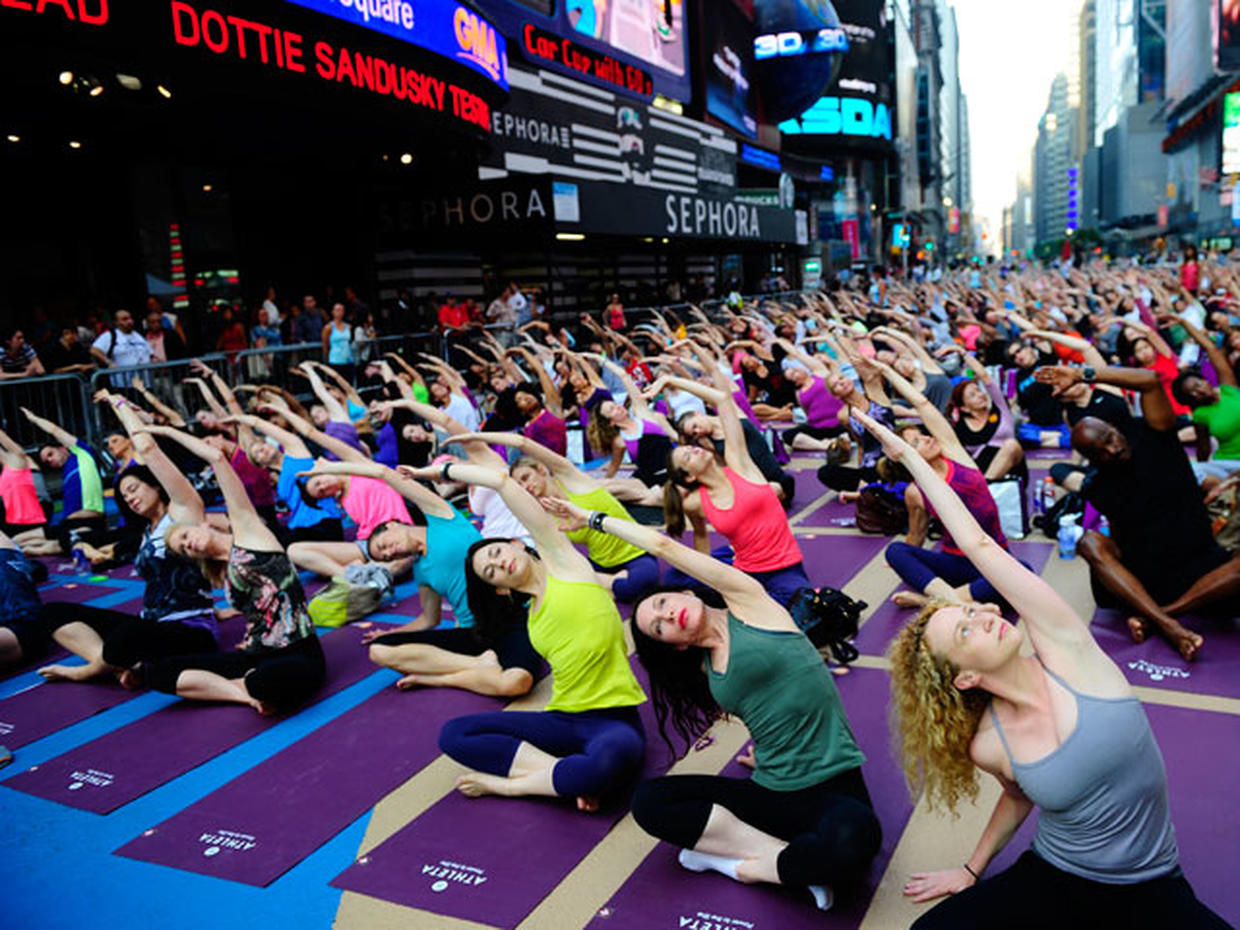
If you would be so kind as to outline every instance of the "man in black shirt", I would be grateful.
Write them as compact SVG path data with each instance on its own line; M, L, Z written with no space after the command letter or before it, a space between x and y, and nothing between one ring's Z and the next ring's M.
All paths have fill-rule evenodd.
M1073 427L1084 418L1091 417L1112 425L1129 437L1135 435L1138 425L1122 395L1098 387L1093 383L1082 381L1062 392L1063 410L1068 426ZM1063 462L1052 464L1049 474L1056 484L1071 492L1079 492L1093 468Z
M1052 367L1039 370L1038 379L1061 395L1079 382L1092 380L1140 392L1145 419L1127 436L1112 424L1087 415L1072 430L1073 447L1095 465L1081 489L1085 499L1110 520L1111 537L1088 531L1077 547L1090 566L1095 597L1101 605L1126 607L1136 611L1127 621L1133 640L1143 643L1153 623L1189 662L1197 657L1204 638L1181 625L1174 615L1192 612L1213 604L1236 604L1240 594L1240 555L1231 558L1215 541L1200 491L1177 435L1177 420L1155 372L1113 367L1096 372L1087 368Z
M44 349L45 368L52 373L83 372L93 371L96 366L87 348L79 342L77 328L71 325L63 327L59 338Z

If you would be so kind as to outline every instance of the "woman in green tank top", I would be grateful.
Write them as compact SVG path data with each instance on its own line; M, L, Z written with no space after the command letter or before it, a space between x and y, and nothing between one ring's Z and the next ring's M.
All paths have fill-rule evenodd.
M624 784L639 772L645 755L645 736L636 708L647 699L629 663L620 617L610 592L599 583L589 562L573 546L536 500L505 472L470 464L448 463L440 469L410 470L410 476L454 480L494 489L537 543L537 553L519 541L492 538L471 547L465 566L470 607L481 618L496 610L500 596L506 603L529 601L528 630L530 644L550 664L554 691L545 711L478 714L449 721L440 734L440 745L445 753L473 770L457 780L457 788L467 795L574 797L580 810L597 810L602 795Z
M502 445L520 450L521 456L510 468L510 475L536 499L563 496L573 503L588 510L602 511L621 520L633 520L624 505L602 484L581 471L566 458L527 438L516 433L482 432L460 436L460 440L480 440L490 445ZM659 585L658 561L639 548L617 538L584 527L567 533L569 541L584 543L599 583L609 590L617 601L627 603L635 601Z
M832 905L830 885L861 875L881 845L881 829L859 768L865 759L855 742L829 668L786 610L770 597L757 579L646 527L585 510L567 501L543 501L568 527L588 526L644 549L722 595L726 607L714 607L687 590L650 593L633 607L631 622L638 655L649 676L656 715L664 740L676 751L669 728L687 745L724 713L740 717L753 737L752 779L691 775L663 777L643 784L634 796L633 814L645 831L681 847L680 863L693 871L715 870L741 882L769 882L808 888L821 909Z

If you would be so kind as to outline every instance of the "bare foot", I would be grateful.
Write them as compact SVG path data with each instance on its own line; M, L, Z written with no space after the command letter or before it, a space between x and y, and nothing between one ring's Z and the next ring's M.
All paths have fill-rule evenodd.
M907 609L912 608L918 608L925 605L929 600L926 595L912 591L899 591L892 594L891 601L899 607Z
M479 772L470 772L458 777L455 783L457 790L469 797L480 797L486 795L494 795L503 796L509 794L507 778Z
M278 713L276 707L268 703L260 701L257 699L252 699L249 703L261 716L268 717L274 716Z
M421 682L418 675L412 674L408 674L400 678L396 683L397 690L410 690L419 686Z
M494 650L487 649L476 658L485 666L498 668L501 667L497 654Z
M838 666L830 666L831 673L837 676L842 676L850 673L850 668L847 666L842 665Z
M1140 644L1146 641L1150 628L1149 623L1142 616L1130 616L1126 622L1133 642Z
M115 673L117 679L121 686L127 690L134 691L139 690L142 686L141 678L135 670L131 669L120 669Z
M838 501L841 503L855 503L860 497L860 491L845 491L838 494Z
M1171 643L1178 650L1186 662L1194 662L1204 642L1203 636L1181 627L1179 631L1171 635Z
M83 665L63 665L57 664L44 667L38 670L39 674L47 681L75 681L79 682L88 680L100 674L102 670L89 664Z
M598 811L600 807L600 801L598 797L592 796L581 796L576 799L577 810L588 813L593 813Z
M756 764L755 747L751 743L742 754L736 757L736 762L750 769L756 769Z

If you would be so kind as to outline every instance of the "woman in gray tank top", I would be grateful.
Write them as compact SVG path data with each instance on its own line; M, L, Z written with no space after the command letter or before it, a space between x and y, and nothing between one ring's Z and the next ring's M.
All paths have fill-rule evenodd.
M933 601L894 639L889 653L903 764L913 791L924 788L929 803L951 809L977 795L976 767L994 776L1005 789L973 854L957 869L913 875L904 892L918 902L953 895L914 923L916 930L987 928L1224 928L1228 926L1197 899L1181 871L1167 799L1165 766L1143 710L1119 668L1103 652L1072 608L1046 583L993 541L943 480L904 440L866 416L864 425L880 438L889 458L903 463L968 558L1025 620L1023 629L1008 622L994 605ZM1010 869L982 881L978 878L1036 805L1040 812L1034 845ZM1034 655L1020 654L1026 635Z

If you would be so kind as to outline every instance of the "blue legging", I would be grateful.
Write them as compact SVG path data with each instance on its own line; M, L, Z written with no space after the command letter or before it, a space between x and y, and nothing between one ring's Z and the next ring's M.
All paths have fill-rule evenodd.
M924 592L928 584L937 577L955 587L968 583L972 600L981 603L1005 603L1001 596L965 556L917 547L903 542L893 542L886 549L885 556L888 563L896 572L903 582L919 592ZM1026 567L1031 567L1021 560Z
M645 733L635 707L578 712L498 712L466 716L452 720L444 725L439 740L440 749L455 760L475 770L507 776L520 743L525 742L561 759L553 769L553 787L558 795L568 797L597 796L617 787L638 773L645 757Z
M605 574L615 574L622 571L627 572L626 578L615 581L611 588L614 599L619 602L631 603L637 601L648 592L657 588L660 583L660 572L658 560L652 555L644 554L619 565L604 568L591 560L591 565L597 572Z

